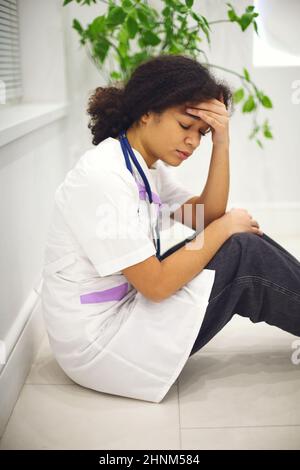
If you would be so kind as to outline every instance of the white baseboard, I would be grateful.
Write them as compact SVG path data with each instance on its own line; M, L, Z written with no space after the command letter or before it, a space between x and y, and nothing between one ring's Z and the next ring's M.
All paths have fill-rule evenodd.
M37 352L38 348L45 333L45 328L42 314L41 301L38 295L35 305L27 315L27 321L20 335L16 339L16 343L10 353L5 364L2 369L0 376L0 438L3 434L6 426L25 381Z

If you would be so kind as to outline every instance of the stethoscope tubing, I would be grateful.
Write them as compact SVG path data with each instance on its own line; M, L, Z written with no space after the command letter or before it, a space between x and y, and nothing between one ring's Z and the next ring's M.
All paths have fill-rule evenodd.
M133 151L131 146L126 136L125 131L121 131L119 135L119 139L120 143L128 170L133 174L132 166L130 161L130 157L135 165L144 183L150 205L154 203L153 202L151 187L147 178ZM160 234L159 232L158 223L156 223L155 230L156 236L155 241L156 239L156 256L160 259ZM150 221L151 219L151 207L150 209Z

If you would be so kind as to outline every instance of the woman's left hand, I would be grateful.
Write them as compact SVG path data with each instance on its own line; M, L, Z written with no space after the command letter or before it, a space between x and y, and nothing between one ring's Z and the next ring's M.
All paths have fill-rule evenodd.
M209 125L211 129L212 135L212 139L213 145L229 145L229 115L227 110L223 102L216 99L211 99L201 103L196 107L187 107L186 112L193 115L198 117Z

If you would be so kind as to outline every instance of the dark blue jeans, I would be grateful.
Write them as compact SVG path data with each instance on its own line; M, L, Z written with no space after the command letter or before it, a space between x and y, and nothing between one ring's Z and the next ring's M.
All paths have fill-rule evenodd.
M203 321L190 355L194 354L213 338L230 320L236 313L244 317L248 317L253 323L264 321L296 336L300 336L300 262L291 254L266 234L260 235L244 232L232 235L219 249L205 268L216 270L215 279ZM175 245L160 256L160 260L164 259L196 236L195 234Z

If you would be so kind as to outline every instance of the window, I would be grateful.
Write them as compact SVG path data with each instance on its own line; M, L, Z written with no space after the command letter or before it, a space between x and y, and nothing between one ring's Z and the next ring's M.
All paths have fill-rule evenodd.
M253 66L300 66L300 60L299 24L300 12L300 1L296 0L287 0L284 2L281 0L255 0L254 4L256 9L259 14L257 21L259 37L254 32L253 41Z
M0 104L20 103L22 96L22 88L21 65L20 57L19 34L18 0L0 0Z

